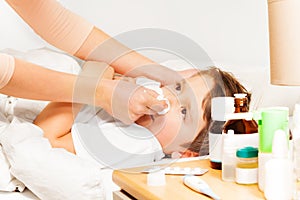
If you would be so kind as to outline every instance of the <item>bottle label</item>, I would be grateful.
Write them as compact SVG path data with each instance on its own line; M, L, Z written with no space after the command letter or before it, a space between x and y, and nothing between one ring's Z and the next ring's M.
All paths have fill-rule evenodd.
M236 182L240 184L253 184L257 183L258 179L258 169L256 168L236 168Z
M250 134L235 134L232 136L234 140L234 142L233 142L236 147L236 149L241 148L248 146L257 147L259 146L259 134L257 133L254 133ZM223 139L225 140L229 137L231 137L227 135L229 134L223 133Z

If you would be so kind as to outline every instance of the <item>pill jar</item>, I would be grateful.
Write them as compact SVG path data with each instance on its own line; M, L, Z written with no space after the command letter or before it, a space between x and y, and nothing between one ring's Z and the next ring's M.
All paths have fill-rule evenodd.
M258 177L258 149L254 147L245 147L243 148L237 149L236 154L236 159L237 157L236 164L236 174L235 178L237 183L242 184L253 184L257 183Z

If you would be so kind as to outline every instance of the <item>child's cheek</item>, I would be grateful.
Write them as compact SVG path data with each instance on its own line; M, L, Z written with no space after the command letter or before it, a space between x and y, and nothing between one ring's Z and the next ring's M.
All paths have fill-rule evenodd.
M182 122L178 116L179 115L173 114L172 117L169 117L166 122L166 125L163 130L164 134L167 138L170 144L171 143L172 143L178 135L180 131L182 124Z

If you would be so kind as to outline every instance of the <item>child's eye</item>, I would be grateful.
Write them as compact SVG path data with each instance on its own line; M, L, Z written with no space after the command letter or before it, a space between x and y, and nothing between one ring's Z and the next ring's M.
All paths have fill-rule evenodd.
M178 82L175 86L175 90L177 91L181 91L181 84L179 83Z
M185 108L181 108L181 113L183 117L184 120L185 118L187 113L187 109Z

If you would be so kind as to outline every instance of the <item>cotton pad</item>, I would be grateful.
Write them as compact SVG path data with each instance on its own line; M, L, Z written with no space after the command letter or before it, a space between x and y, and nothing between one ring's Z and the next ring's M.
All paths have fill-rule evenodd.
M159 94L157 97L158 100L164 100L166 102L167 106L168 107L158 113L159 115L163 115L167 113L170 109L170 103L168 99L164 97L163 90L161 88L161 84L158 82L147 78L141 77L140 77L136 79L136 84L140 85L144 87L152 90Z

